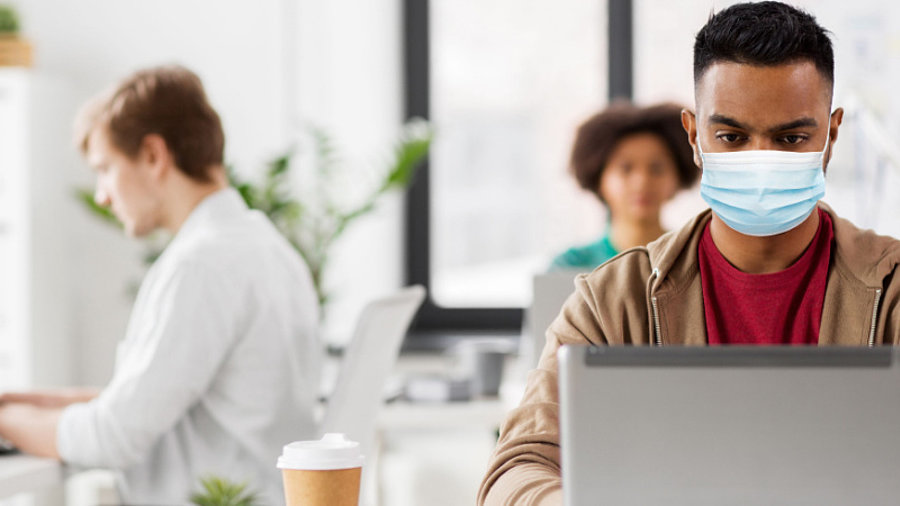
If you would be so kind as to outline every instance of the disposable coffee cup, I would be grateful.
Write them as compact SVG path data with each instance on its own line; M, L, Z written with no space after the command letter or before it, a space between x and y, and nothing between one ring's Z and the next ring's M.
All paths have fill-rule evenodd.
M364 459L358 442L351 441L344 434L328 433L320 440L293 442L283 447L283 454L278 458L277 465L282 471L286 503L289 506L358 506L361 474Z

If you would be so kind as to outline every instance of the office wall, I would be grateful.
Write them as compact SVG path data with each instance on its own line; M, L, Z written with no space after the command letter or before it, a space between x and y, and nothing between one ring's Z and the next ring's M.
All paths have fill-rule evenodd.
M256 176L266 160L287 146L299 126L309 121L330 129L340 145L347 144L344 157L350 164L377 160L397 131L400 117L398 3L394 0L379 1L260 0L255 2L190 0L162 0L142 3L111 0L12 0L21 13L25 34L36 46L35 76L45 83L45 95L35 97L53 106L41 108L39 121L50 135L35 134L35 152L47 154L34 160L47 176L46 219L42 226L43 241L37 247L62 249L55 274L41 279L47 291L66 294L35 310L44 318L59 320L59 351L71 356L71 369L56 380L93 384L104 384L111 372L115 343L123 336L132 300L129 286L140 280L142 247L87 215L70 196L72 187L92 185L93 178L68 140L69 126L81 103L133 69L175 61L194 69L204 81L211 100L223 118L227 139L226 157L244 177ZM400 204L394 196L337 244L329 282L336 295L330 334L341 340L366 299L400 285ZM53 350L43 351L49 361Z
M300 0L296 7L297 26L296 31L298 108L303 121L324 127L332 132L348 166L362 171L379 169L391 150L402 120L402 37L401 4L400 0ZM356 316L366 301L400 286L403 280L403 201L401 193L386 196L372 215L363 218L338 242L326 285L334 298L327 311L327 340L342 344L349 339Z

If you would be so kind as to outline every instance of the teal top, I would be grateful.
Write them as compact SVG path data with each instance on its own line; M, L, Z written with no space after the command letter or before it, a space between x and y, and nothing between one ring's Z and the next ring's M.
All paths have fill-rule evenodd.
M583 246L570 248L555 258L552 263L549 270L553 271L558 270L572 270L591 271L600 265L614 257L619 253L612 244L608 233L596 242Z

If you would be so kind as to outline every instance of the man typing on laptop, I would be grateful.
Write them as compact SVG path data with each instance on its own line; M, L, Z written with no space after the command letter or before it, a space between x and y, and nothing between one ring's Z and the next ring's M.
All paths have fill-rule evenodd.
M129 325L118 347L113 378L101 392L84 389L0 394L0 434L26 453L53 458L75 466L114 470L121 501L126 504L184 504L207 475L249 484L266 504L283 504L282 484L273 462L285 441L312 436L317 431L313 414L318 377L319 348L316 330L318 308L308 269L297 253L263 214L249 209L238 192L229 186L223 160L225 137L220 117L210 103L199 76L179 65L141 69L90 102L79 119L78 144L97 175L95 203L111 209L129 235L140 238L156 230L166 230L173 238L147 274L138 293Z
M739 3L712 16L696 37L694 49L695 111L683 111L682 121L702 171L701 194L710 207L687 224L643 248L630 249L592 272L576 278L576 290L549 329L539 366L530 375L523 401L508 417L479 492L478 504L561 504L557 352L563 344L672 346L718 344L875 346L897 344L900 333L900 282L892 281L900 258L900 242L857 228L823 204L825 175L844 110L832 107L834 54L828 34L811 15L779 2Z

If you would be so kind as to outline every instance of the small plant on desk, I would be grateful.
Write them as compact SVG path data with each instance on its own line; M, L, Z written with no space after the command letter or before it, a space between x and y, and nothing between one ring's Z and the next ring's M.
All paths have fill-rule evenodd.
M247 483L235 483L219 477L213 476L209 476L201 480L203 491L191 495L190 502L197 506L259 506L260 504L256 493L247 490Z

